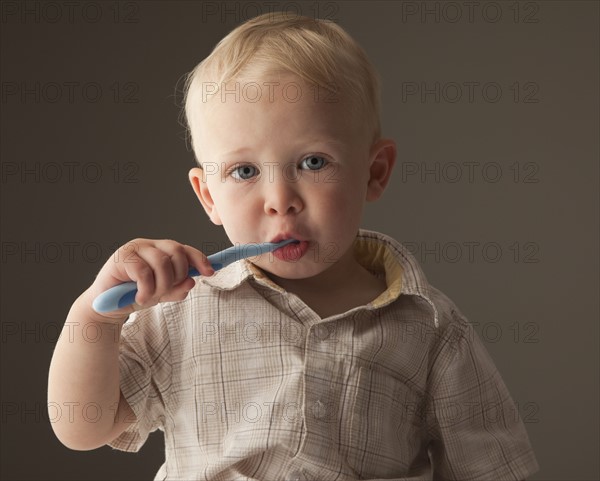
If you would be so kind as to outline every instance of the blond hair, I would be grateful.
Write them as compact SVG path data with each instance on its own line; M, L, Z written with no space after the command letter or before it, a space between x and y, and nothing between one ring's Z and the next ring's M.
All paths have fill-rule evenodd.
M208 82L218 86L225 85L229 82L280 73L294 74L309 84L348 101L348 106L355 117L370 133L371 143L381 137L380 108L380 83L378 75L364 51L345 30L331 20L319 19L277 11L257 16L238 26L219 42L208 57L199 63L186 77L184 91L184 110L193 149L199 161L198 145L194 144L194 133L198 126L196 113L207 98L203 89Z

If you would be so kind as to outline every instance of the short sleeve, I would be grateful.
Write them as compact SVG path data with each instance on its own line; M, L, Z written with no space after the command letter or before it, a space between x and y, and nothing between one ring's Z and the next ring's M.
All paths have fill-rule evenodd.
M164 431L165 403L171 384L170 339L162 307L158 304L151 308L133 312L123 325L121 333L119 361L120 389L136 416L136 420L120 435L107 445L119 450L137 452L143 446L149 434L159 428Z
M539 470L539 467L517 408L490 356L477 334L466 320L453 311L454 322L450 325L441 350L435 362L431 375L431 390L429 394L425 413L429 432L432 439L430 448L435 480L522 480Z

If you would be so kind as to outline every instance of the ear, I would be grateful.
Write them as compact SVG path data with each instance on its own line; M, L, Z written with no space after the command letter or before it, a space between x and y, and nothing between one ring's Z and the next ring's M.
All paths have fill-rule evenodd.
M195 193L211 221L217 225L222 225L222 222L218 213L207 184L204 170L196 167L191 169L188 175L190 182Z
M395 141L391 139L380 139L371 146L369 157L369 178L366 196L366 201L371 202L377 200L383 193L391 176L392 170L395 163L397 150Z

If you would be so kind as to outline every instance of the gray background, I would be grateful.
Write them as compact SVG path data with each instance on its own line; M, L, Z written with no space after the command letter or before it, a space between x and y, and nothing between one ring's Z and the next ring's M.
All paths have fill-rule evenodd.
M383 79L383 134L398 141L398 162L384 198L366 208L363 227L386 233L412 247L430 282L452 298L480 334L517 403L542 469L530 479L598 479L598 141L599 3L594 1L480 2L471 19L465 2L348 2L286 2L289 10L336 20L364 47ZM171 238L211 253L230 245L222 229L210 223L188 184L187 173L194 164L179 117L183 74L192 69L226 33L248 18L269 10L263 3L186 2L82 2L72 7L60 2L2 2L1 66L2 70L1 155L2 159L1 374L2 392L1 479L152 479L164 458L162 433L153 433L139 454L126 454L106 447L90 452L69 451L56 440L46 413L48 368L56 340L73 300L88 286L115 248L135 237ZM440 94L419 94L438 85Z

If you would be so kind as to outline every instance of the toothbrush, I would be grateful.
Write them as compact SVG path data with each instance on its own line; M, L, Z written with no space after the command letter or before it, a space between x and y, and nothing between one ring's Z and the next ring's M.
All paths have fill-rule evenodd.
M249 244L233 246L217 253L208 256L207 258L215 271L219 270L238 260L259 255L270 252L291 243L297 243L300 241L293 239L287 239L276 243L268 242L256 244ZM137 290L137 283L133 281L129 281L115 286L103 292L94 299L92 306L95 311L99 313L110 312L124 307L134 303ZM191 267L188 272L188 276L197 276L201 275L196 268Z

